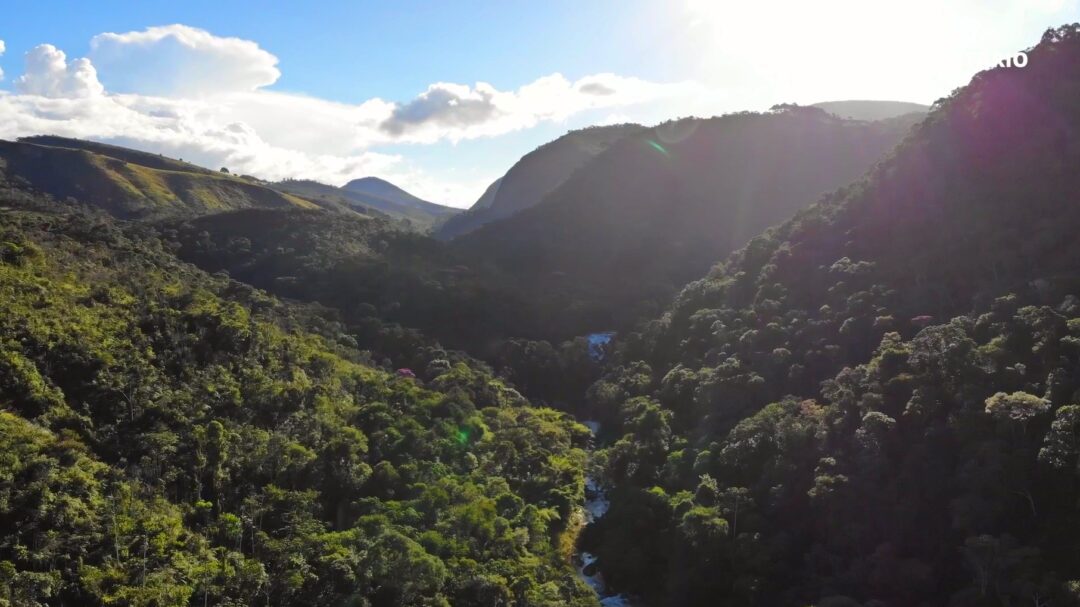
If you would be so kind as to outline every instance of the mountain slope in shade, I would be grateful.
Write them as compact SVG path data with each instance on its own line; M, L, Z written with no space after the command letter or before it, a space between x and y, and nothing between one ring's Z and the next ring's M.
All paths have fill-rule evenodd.
M842 118L857 120L883 120L911 114L925 114L930 110L930 106L916 103L895 101L863 100L846 100L815 103L811 106L820 108L832 114Z
M281 191L311 198L320 201L331 201L356 208L368 214L382 215L392 219L407 220L413 227L423 231L429 230L462 210L425 201L384 180L372 177L352 181L340 188L309 180L287 180L275 183L273 187Z
M685 289L662 317L624 340L618 368L590 390L592 406L621 439L606 455L614 500L590 546L606 582L647 595L653 605L951 605L1075 604L1080 577L1077 464L1080 453L1080 240L1080 25L1048 31L1023 68L990 68L936 106L892 154L857 181L759 237ZM662 546L646 559L633 559L628 546Z
M36 190L61 201L73 199L81 203L97 207L117 217L126 218L166 216L190 216L246 208L319 208L314 202L289 194L278 192L253 179L210 170L180 161L135 150L93 142L55 137L36 137L15 141L0 141L0 167L9 179L20 179Z
M790 108L770 114L735 114L719 118L678 120L623 138L579 170L538 205L454 240L452 245L521 277L523 289L536 291L545 298L564 297L568 308L577 308L581 332L628 322L650 306L663 304L678 287L703 272L715 261L770 225L783 220L822 194L854 180L898 142L910 123L874 123L843 121L815 108Z
M469 210L472 211L477 211L491 207L495 200L499 189L503 180L502 176L491 183L481 196Z
M570 132L540 147L521 158L504 176L491 185L469 211L447 221L436 232L436 237L446 240L462 235L490 222L507 217L521 210L532 207L565 181L579 168L625 136L641 132L645 127L632 124L617 125L587 128Z

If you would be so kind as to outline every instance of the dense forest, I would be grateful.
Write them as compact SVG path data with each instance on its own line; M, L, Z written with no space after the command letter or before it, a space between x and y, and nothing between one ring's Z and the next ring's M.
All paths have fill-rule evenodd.
M864 122L784 103L767 112L575 131L525 157L485 194L473 212L457 215L375 178L338 188L303 179L272 183L114 146L51 136L0 145L0 606L89 605L129 607L278 605L556 607L614 605L846 607L1080 605L1080 215L1080 24L1047 31L1023 69L996 66L922 113Z
M415 368L396 371L373 362L323 309L289 304L223 276L212 276L178 261L152 229L139 224L118 225L109 218L64 211L8 188L0 215L0 285L5 313L0 318L0 443L0 601L12 605L59 604L145 605L232 604L351 605L596 604L592 593L568 567L565 535L573 533L574 507L582 500L586 429L556 411L533 407L480 363L431 347L413 353Z

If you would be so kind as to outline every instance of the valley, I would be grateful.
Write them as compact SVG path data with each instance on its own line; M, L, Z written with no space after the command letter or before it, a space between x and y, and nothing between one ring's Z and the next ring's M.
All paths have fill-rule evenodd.
M1080 224L1080 25L1046 30L1023 69L992 66L932 105L850 100L668 120L651 126L623 123L572 130L517 160L467 211L436 204L374 175L330 185L301 177L271 181L115 145L54 135L0 141L0 582L0 605L269 605L613 607L747 605L842 607L1080 605ZM400 112L406 126L426 105Z

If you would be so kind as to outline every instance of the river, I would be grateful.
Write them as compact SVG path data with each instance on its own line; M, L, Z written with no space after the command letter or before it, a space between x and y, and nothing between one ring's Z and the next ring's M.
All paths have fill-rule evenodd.
M575 561L580 576L597 594L603 607L643 607L640 603L623 594L609 593L603 581L602 575L595 566L597 558L588 552L580 551L575 554ZM591 475L586 478L584 511L586 527L604 516L609 508L610 503L606 496L606 489ZM582 423L589 428L593 436L591 443L595 444L596 438L600 430L600 424L595 421L583 421Z

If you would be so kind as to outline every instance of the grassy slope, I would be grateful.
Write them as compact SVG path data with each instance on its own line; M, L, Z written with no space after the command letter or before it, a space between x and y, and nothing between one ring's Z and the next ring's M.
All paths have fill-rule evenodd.
M208 170L175 160L114 146L66 139L41 137L17 142L0 141L0 161L9 178L21 178L33 188L61 201L71 199L96 206L115 216L126 218L140 218L169 215L196 215L245 208L318 208L318 204L296 195L278 192L251 179Z

